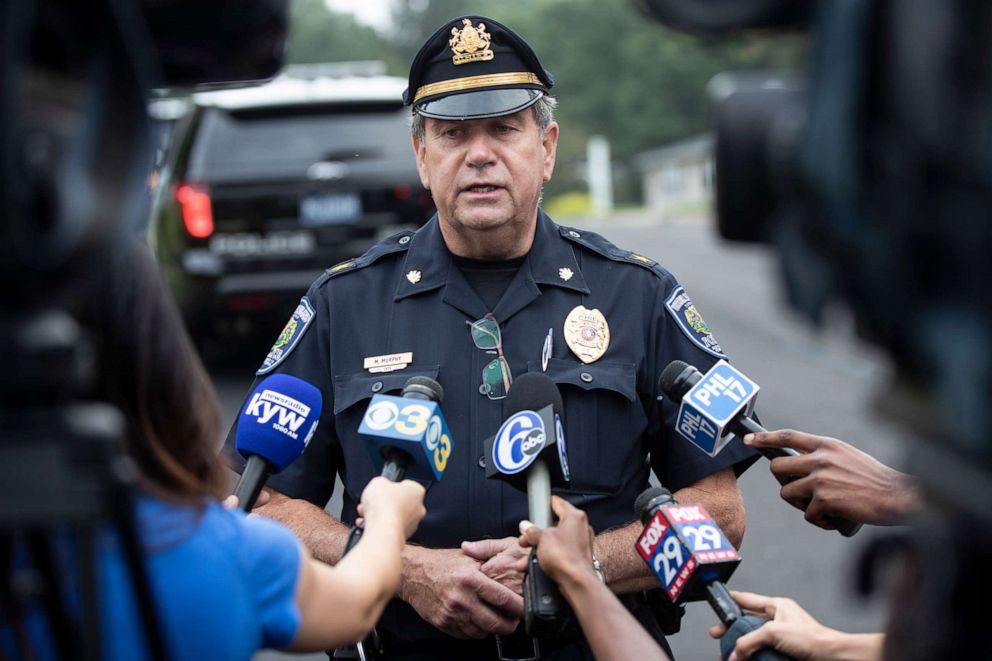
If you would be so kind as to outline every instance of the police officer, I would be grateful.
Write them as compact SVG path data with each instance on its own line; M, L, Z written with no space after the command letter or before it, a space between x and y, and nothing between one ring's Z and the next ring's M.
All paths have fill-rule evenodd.
M454 444L442 479L429 489L425 502L428 514L405 551L401 589L379 624L389 658L498 658L494 634L513 633L523 612L517 526L527 513L526 496L504 483L486 479L485 439L495 434L503 418L503 400L515 374L542 370L558 385L564 400L564 426L571 482L557 493L585 511L597 535L593 550L604 579L659 641L664 639L640 591L658 585L632 546L642 526L634 521L633 500L648 484L649 469L683 502L702 502L736 544L744 532L744 508L735 477L754 453L735 442L713 459L691 446L673 431L674 406L658 401L657 376L671 360L683 360L705 371L724 354L687 294L672 275L652 260L617 247L594 233L557 225L538 207L542 186L553 174L559 127L553 120L552 76L520 37L496 21L471 15L447 23L425 42L412 64L405 99L413 111L413 146L421 179L436 203L437 215L416 232L403 232L377 243L363 255L330 268L311 287L257 373L259 377L284 371L320 387L325 403L318 431L301 458L268 483L275 493L260 511L293 526L317 557L333 564L340 558L361 490L375 472L357 431L369 399L377 393L396 393L412 375L435 377L445 389L444 410ZM539 640L542 658L589 658L583 640ZM337 475L345 486L340 520L324 513Z

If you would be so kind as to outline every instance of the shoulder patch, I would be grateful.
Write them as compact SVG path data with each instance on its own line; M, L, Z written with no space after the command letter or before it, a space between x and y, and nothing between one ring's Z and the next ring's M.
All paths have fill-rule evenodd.
M673 318L680 329L687 338L706 352L719 358L727 358L718 342L713 336L703 319L683 287L679 285L674 289L665 302L666 309Z
M634 264L650 270L660 277L665 277L666 273L656 261L630 251L622 249L600 235L592 232L561 226L559 230L562 237L579 244L605 257L614 261Z
M261 367L257 370L256 375L263 375L271 371L281 363L293 350L311 323L315 315L314 309L308 297L304 295L291 317L268 353Z
M325 271L325 276L329 278L369 266L385 255L404 251L408 249L413 231L407 230L391 236L375 244L359 257L341 262Z

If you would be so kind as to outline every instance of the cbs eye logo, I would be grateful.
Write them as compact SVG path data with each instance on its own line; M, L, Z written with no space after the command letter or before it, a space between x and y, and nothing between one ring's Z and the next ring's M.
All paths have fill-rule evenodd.
M495 467L503 474L516 474L530 465L544 446L546 437L543 421L536 413L529 411L521 411L509 418L500 428L493 446L493 459Z

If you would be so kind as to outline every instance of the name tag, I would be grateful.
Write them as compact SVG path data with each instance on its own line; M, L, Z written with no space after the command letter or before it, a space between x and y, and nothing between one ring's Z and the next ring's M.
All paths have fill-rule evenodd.
M412 361L412 352L404 352L395 354L367 357L364 358L363 367L371 373L379 373L395 371L407 367Z

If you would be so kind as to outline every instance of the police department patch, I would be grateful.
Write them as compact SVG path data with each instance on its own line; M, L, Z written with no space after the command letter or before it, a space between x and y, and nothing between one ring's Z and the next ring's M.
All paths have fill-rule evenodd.
M677 286L666 301L666 308L682 331L691 341L704 350L713 355L720 358L727 358L719 344L712 335L708 327L682 286Z
M314 309L308 298L304 296L291 317L270 350L261 367L257 370L256 375L266 374L280 364L293 349L299 341L314 317Z

